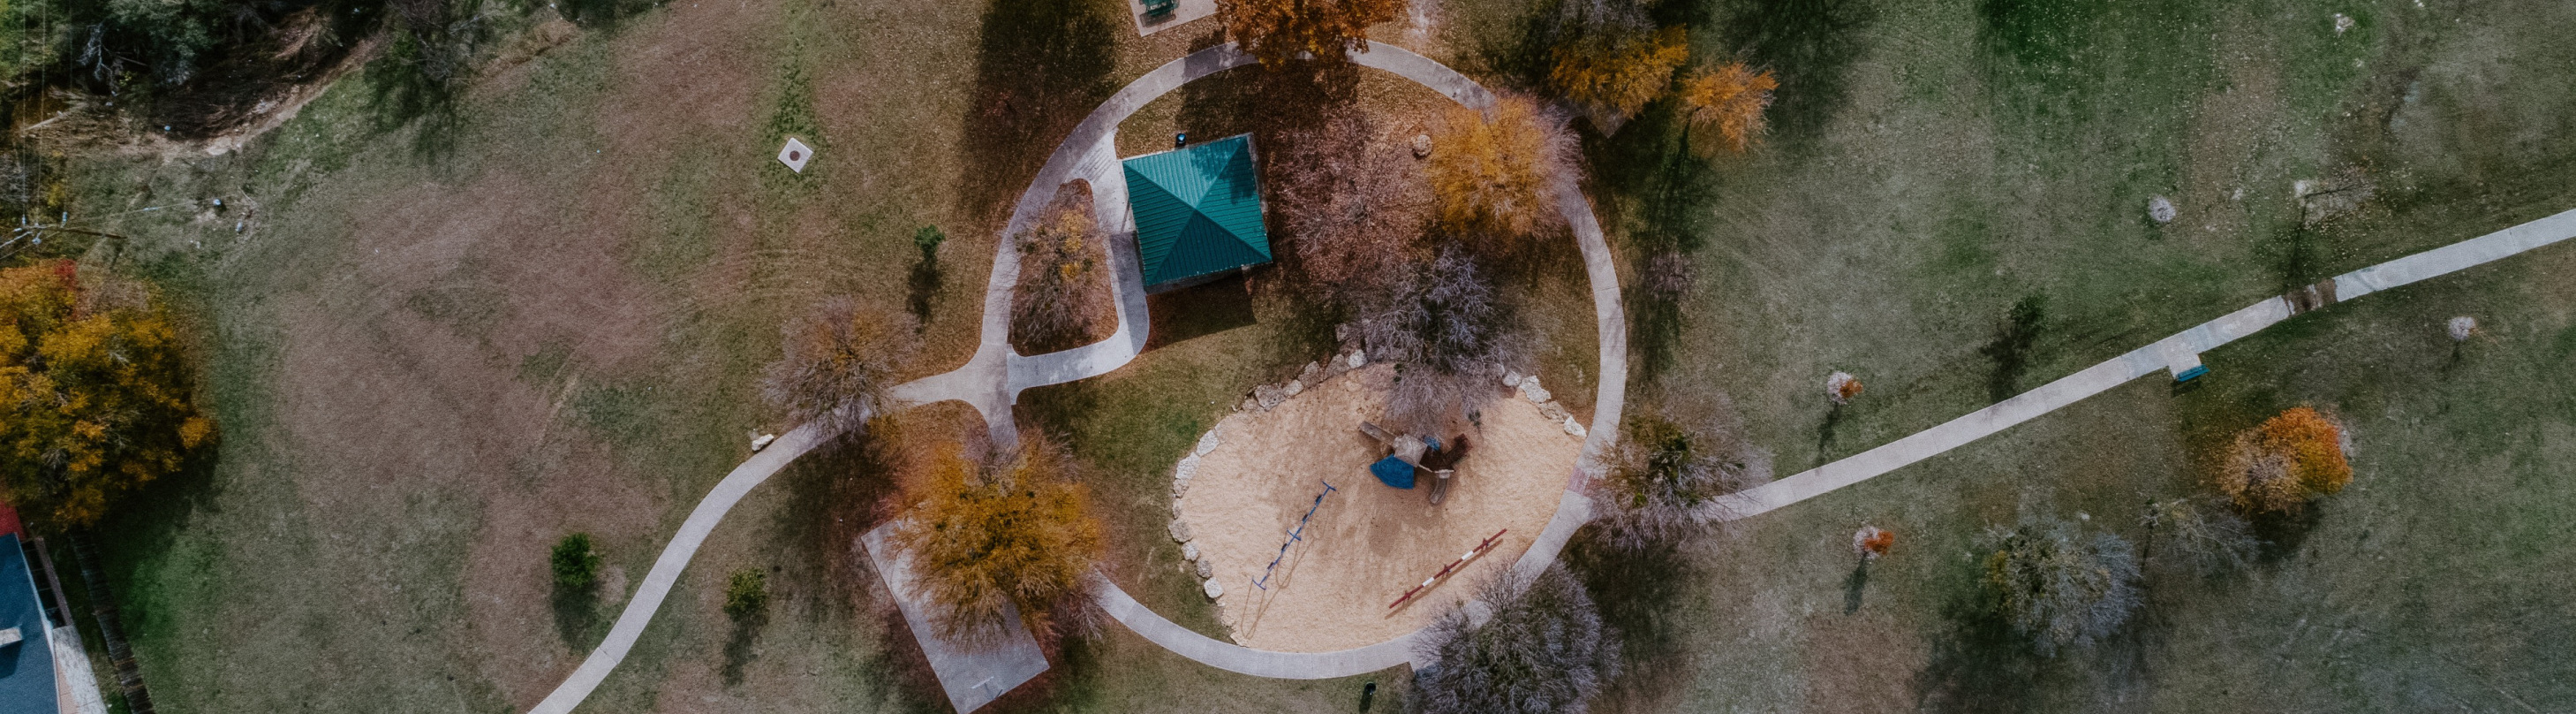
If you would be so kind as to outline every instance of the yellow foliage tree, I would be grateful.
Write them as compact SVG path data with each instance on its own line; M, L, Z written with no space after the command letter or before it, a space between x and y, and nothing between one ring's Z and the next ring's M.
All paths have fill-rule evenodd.
M2217 488L2241 506L2258 511L2286 512L2296 510L2314 497L2336 493L2349 483L2353 474L2343 450L2342 427L2313 408L2302 406L2283 412L2237 438L2216 478Z
M1685 28L1673 27L1658 31L1586 36L1555 48L1548 82L1561 97L1590 107L1598 119L1607 119L1611 125L1602 127L1606 132L1639 111L1668 87L1676 70L1689 58Z
M0 486L11 503L64 528L82 528L96 523L114 498L181 468L192 453L212 440L216 426L195 407L190 386L193 370L170 318L141 287L102 278L85 290L73 265L64 260L0 271Z
M1406 11L1406 0L1218 0L1217 12L1226 37L1266 65L1274 65L1298 59L1302 52L1321 60L1340 61L1365 46L1367 27L1396 19Z
M1086 489L1070 480L1071 457L1041 438L1032 437L1017 452L980 465L954 443L935 446L925 458L914 459L914 506L891 534L890 542L908 557L917 579L916 592L934 606L942 636L970 638L990 634L1005 622L1006 606L1015 606L1027 626L1041 639L1053 639L1075 599L1087 595L1089 574L1101 557L1103 543L1100 525L1090 516Z
M1697 72L1682 82L1679 96L1686 122L1686 141L1695 153L1704 158L1713 157L1720 147L1744 152L1766 129L1765 111L1772 101L1777 82L1770 72L1754 70L1742 62L1732 62L1714 68Z
M1556 182L1574 178L1573 142L1561 119L1540 108L1535 100L1519 94L1499 94L1490 113L1461 107L1450 109L1437 130L1436 146L1425 167L1426 177L1435 192L1441 224L1451 232L1497 234L1505 239L1534 236L1557 220L1553 200Z

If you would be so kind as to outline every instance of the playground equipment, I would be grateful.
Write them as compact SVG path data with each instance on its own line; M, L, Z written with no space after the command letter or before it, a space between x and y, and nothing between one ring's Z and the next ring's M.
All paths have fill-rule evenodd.
M1418 437L1411 435L1395 435L1372 423L1364 421L1358 427L1364 435L1382 444L1387 454L1369 467L1369 471L1387 486L1409 490L1415 486L1417 471L1429 471L1434 477L1429 493L1430 503L1436 506L1443 502L1451 484L1455 465L1464 458L1468 450L1467 437L1463 434L1452 436L1446 449L1437 437Z
M1437 573L1406 592L1388 606L1393 610L1427 591L1440 581L1456 572L1477 557L1489 551L1509 529L1502 529L1444 567Z
M1257 588L1267 591L1266 582L1272 575L1279 563L1283 561L1287 551L1294 543L1302 541L1302 532L1313 514L1319 508L1323 499L1337 489L1327 481L1319 481L1326 487L1315 498L1308 512L1301 517L1297 526L1288 533L1288 538L1283 543L1274 559L1265 569L1263 576L1253 581Z

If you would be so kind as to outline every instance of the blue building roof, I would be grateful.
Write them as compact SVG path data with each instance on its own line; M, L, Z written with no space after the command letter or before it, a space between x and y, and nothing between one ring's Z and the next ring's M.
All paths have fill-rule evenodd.
M1151 287L1272 260L1272 252L1266 236L1250 134L1244 134L1183 148L1129 159L1123 163L1135 225L1143 282Z
M0 714L59 714L52 650L47 635L49 629L33 576L17 534L0 535L0 630L16 627L23 639L19 642L0 646Z

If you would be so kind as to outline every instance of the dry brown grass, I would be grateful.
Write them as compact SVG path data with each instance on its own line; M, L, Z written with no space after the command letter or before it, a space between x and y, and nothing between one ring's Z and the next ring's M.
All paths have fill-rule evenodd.
M1074 348L1110 337L1117 328L1115 298L1109 281L1113 279L1107 241L1117 238L1098 231L1089 182L1077 180L1061 187L1034 226L1012 238L1021 257L1017 284L1013 293L1011 341L1013 348L1023 354L1039 354Z

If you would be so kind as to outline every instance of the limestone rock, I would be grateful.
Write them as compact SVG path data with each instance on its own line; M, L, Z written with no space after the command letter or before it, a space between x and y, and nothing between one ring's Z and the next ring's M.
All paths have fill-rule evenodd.
M1367 363L1364 350L1358 349L1354 349L1347 358L1347 364L1349 369L1356 369L1363 366Z
M1315 362L1310 361L1299 371L1298 381L1311 382L1316 380L1320 373L1322 368L1320 364Z
M1177 542L1185 543L1191 541L1189 528L1183 520L1176 518L1169 523L1169 535Z
M1256 399L1248 398L1238 407L1238 411L1251 411L1258 408L1258 403Z
M1588 437L1587 429L1578 421L1569 415L1563 421L1565 431L1570 435L1580 438Z
M1519 385L1520 394L1534 404L1546 403L1552 400L1552 396L1545 388L1541 386L1539 378L1534 374L1523 379Z
M2150 198L2148 202L2148 214L2153 221L2159 224L2166 224L2174 220L2177 214L2177 209L2170 199L2164 196L2159 195Z
M1552 421L1564 421L1570 414L1559 404L1551 401L1539 405L1539 411L1543 417Z
M1185 559L1191 561L1198 561L1201 555L1194 541L1183 544L1182 553Z
M1298 380L1291 380L1282 390L1285 396L1292 397L1304 392L1305 384L1303 380Z
M1260 409L1267 410L1275 407L1286 399L1287 395L1281 389L1268 385L1260 385L1254 391L1254 398Z
M1203 581L1203 592L1209 599L1214 600L1220 598L1225 590L1215 579L1211 578Z
M1526 377L1514 370L1505 370L1503 378L1503 383L1506 388L1515 388L1519 386Z
M1202 559L1195 562L1194 570L1197 576L1208 580L1209 583L1213 584L1212 573L1212 566L1209 560Z
M1200 459L1196 454L1182 458L1176 466L1175 471L1173 490L1174 499L1180 498L1185 492L1199 465Z
M1200 437L1193 450L1193 456L1203 456L1219 446L1222 442L1222 421L1219 426L1211 429Z

